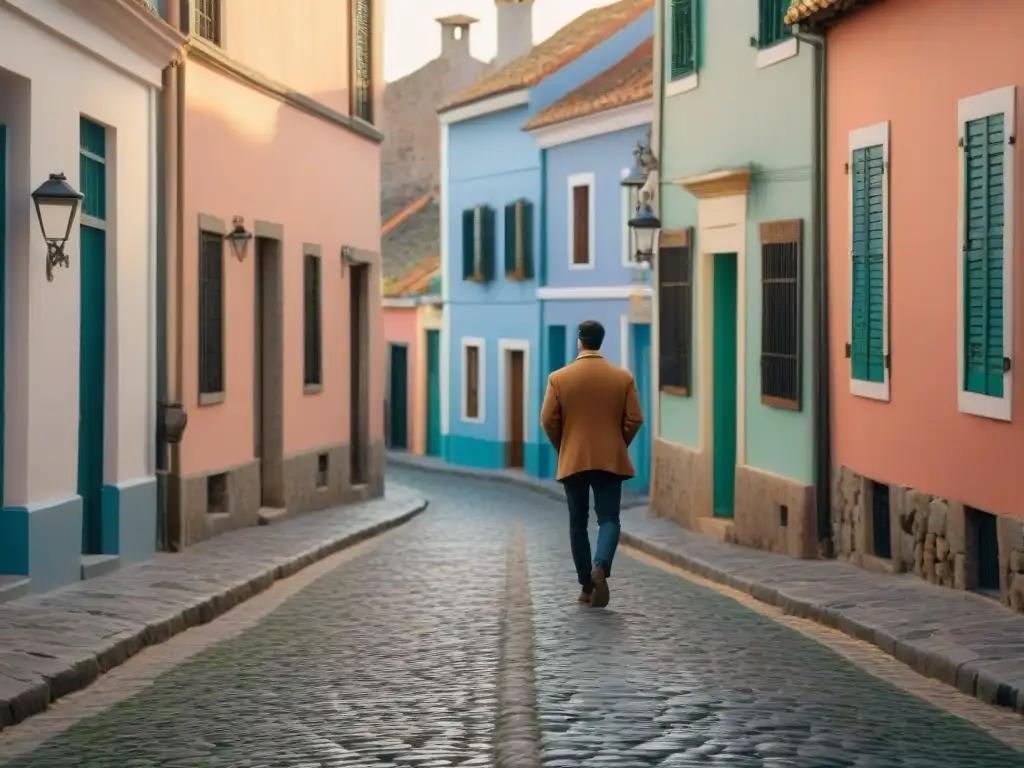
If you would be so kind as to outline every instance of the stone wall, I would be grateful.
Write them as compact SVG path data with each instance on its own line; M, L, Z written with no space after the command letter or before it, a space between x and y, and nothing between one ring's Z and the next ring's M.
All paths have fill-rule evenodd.
M896 572L910 572L931 583L959 590L975 590L977 556L968 523L968 510L962 502L939 497L914 489L896 485L889 485L889 511L892 559L884 566ZM832 518L834 542L837 558L876 570L884 564L874 554L872 515L872 482L846 467L841 467L834 473ZM1024 520L1007 516L997 516L1001 600L1008 606L1024 613Z
M739 544L800 558L814 558L818 557L817 529L813 486L802 483L745 465L736 467L734 534Z

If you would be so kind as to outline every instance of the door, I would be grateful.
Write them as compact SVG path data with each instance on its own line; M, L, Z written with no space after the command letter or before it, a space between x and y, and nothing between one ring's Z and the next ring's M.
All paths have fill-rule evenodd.
M366 483L366 454L368 450L368 404L365 397L369 386L367 358L368 353L367 324L367 266L363 264L350 264L349 268L350 300L350 435L350 481L353 486Z
M408 347L404 345L391 344L389 362L389 448L405 451L408 447L408 436L407 432L408 420Z
M735 254L719 254L714 256L713 281L713 487L714 516L726 518L733 518L736 464L737 432L737 258Z
M106 231L100 228L81 225L80 279L80 339L78 469L77 490L83 501L83 554L116 554L104 551L102 538L101 491L103 483L105 387L106 279Z
M4 500L3 493L4 441L4 413L3 409L5 373L5 307L6 289L5 285L6 261L5 247L6 237L6 161L7 153L6 128L5 124L0 124L0 508ZM0 563L0 573L4 569Z
M548 357L548 375L567 365L567 330L565 325L553 325L548 327L547 351ZM545 458L545 465L543 469L544 476L554 478L557 474L557 453L547 440L542 436L544 444L542 454Z
M440 332L436 330L427 330L426 335L427 359L426 426L426 454L432 456L441 456L440 359Z
M524 371L524 352L520 350L513 350L508 352L508 380L506 388L508 395L508 401L506 406L507 422L506 464L508 468L520 469L524 467L525 438L524 429L524 394L525 390Z
M630 454L637 476L631 481L631 485L636 491L645 493L649 491L650 472L651 436L653 432L650 422L651 417L650 404L651 393L650 364L651 328L649 324L638 324L630 326L632 358L629 362L635 381L644 418L644 423L630 447Z
M258 237L255 242L254 287L254 372L253 427L254 457L260 460L261 490L261 507L280 508L285 506L283 472L283 380L281 376L283 353L281 298L282 294L281 277L280 242L275 239Z

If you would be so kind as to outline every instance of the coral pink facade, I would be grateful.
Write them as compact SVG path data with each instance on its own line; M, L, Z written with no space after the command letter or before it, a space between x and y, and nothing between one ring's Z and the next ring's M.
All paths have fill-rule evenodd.
M962 100L1015 85L1017 115L1024 104L1024 58L1020 54L1020 30L1024 28L1024 2L972 4L968 12L958 0L887 0L852 13L828 32L829 260L834 464L881 483L904 486L998 515L1024 517L1024 488L1018 458L1024 450L1024 374L1014 375L1009 396L1013 416L1008 420L970 414L959 409L958 337L961 328L958 262L961 258L960 161L958 106ZM850 179L844 168L850 160L851 131L888 122L889 137L888 202L888 327L891 358L889 401L851 394L851 363L845 345L851 340ZM1004 296L1011 306L1013 345L1002 354L1024 363L1024 311L1019 300L1013 309L1013 292L1024 297L1024 269L1017 268ZM1021 157L1006 172L1006 184L1024 192ZM1017 202L1005 225L1024 233L1024 212ZM1008 261L1019 265L1019 243Z

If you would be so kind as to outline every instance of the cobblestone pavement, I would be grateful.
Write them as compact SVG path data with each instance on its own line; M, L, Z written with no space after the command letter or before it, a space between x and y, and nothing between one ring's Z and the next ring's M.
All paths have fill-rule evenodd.
M579 605L567 544L566 515L561 504L531 492L472 479L403 470L393 475L432 501L429 511L392 534L387 543L343 564L289 599L260 624L195 656L138 694L66 731L35 751L6 763L12 768L79 766L83 768L300 768L497 766L496 754L510 754L505 767L538 765L528 751L496 752L494 742L504 675L501 630L507 606L532 611L534 675L513 675L514 684L534 687L544 768L681 768L691 766L845 768L948 765L957 768L1024 767L1024 756L968 724L857 668L831 650L709 589L624 556L615 564L612 607L602 612ZM507 585L530 599L508 600L505 562L516 564L516 541L525 544L528 582L513 573ZM530 704L519 697L513 717L522 719Z

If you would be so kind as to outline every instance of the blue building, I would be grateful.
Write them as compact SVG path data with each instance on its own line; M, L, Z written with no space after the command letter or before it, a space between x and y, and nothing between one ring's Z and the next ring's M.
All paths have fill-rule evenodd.
M441 108L442 279L445 308L442 338L442 426L444 458L451 463L484 468L522 468L534 475L547 475L549 453L537 419L548 371L537 289L544 284L548 249L545 153L523 127L528 121L627 56L653 34L653 0L624 0L582 15L532 50L460 92Z
M597 320L607 329L603 355L634 373L645 413L650 411L650 284L648 264L637 261L626 222L635 208L635 194L622 185L622 179L633 171L629 166L636 146L645 142L653 116L652 83L652 40L648 38L619 62L533 117L525 126L543 152L546 195L545 272L538 293L545 375L569 363L576 355L575 327L583 320ZM645 424L630 450L638 476L628 485L645 492L650 480L650 427ZM542 458L541 473L554 477L556 460L550 447ZM539 412L530 415L537 421Z

